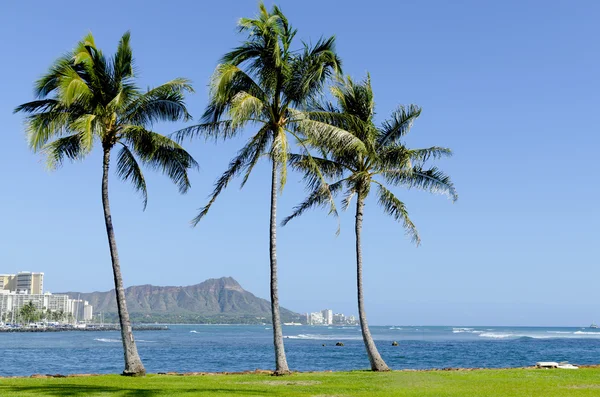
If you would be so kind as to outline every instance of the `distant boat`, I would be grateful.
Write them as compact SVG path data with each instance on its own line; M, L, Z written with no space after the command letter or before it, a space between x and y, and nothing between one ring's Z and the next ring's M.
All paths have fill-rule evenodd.
M596 329L600 328L597 324L593 323L588 327L592 329Z

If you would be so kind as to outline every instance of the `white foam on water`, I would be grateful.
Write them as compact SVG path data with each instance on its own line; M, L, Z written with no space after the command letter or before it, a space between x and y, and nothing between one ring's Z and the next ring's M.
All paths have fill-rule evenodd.
M582 331L577 331L573 333L576 335L585 335L600 336L600 332L596 332Z
M108 343L121 343L122 341L118 339L99 338L95 338L94 340L99 342Z
M362 338L358 337L338 336L330 335L308 334L301 334L297 335L285 336L285 338L292 339L317 340L359 340Z
M192 331L188 331L191 333L199 333L195 330L190 330Z
M546 331L547 333L554 334L571 334L574 332L566 331Z
M502 333L498 333L484 332L486 333L481 333L479 336L481 337L499 339L503 339L513 337L518 337L523 336L525 335L518 335Z
M453 328L453 333L465 333L482 334L486 331L476 330L472 328Z

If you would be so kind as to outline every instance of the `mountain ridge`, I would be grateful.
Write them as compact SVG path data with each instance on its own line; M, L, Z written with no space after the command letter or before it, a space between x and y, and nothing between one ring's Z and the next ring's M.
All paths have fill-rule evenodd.
M232 277L210 278L200 283L186 286L155 286L151 284L146 284L127 287L125 293L129 313L132 321L138 322L213 323L217 322L226 323L271 323L270 301L257 297L245 289ZM106 321L116 319L117 314L115 289L107 291L96 291L87 293L77 292L63 292L72 299L80 299L88 301L92 306L95 314L102 312ZM300 321L301 315L282 307L281 312L282 321Z

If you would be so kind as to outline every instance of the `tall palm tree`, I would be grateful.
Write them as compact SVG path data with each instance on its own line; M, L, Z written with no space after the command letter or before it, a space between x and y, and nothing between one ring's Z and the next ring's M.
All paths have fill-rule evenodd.
M444 193L456 201L457 195L450 178L435 167L423 168L425 162L431 158L438 158L452 155L448 148L434 147L423 149L408 149L400 140L409 132L414 120L422 113L418 106L399 107L390 118L378 127L374 122L375 109L373 94L369 77L362 82L356 83L349 78L333 87L332 92L338 106L330 103L314 106L307 116L315 120L326 122L351 133L363 143L364 150L316 146L325 156L321 158L310 157L305 153L289 156L291 167L304 172L311 192L305 201L294 208L294 212L283 221L284 225L310 208L329 204L331 195L344 191L343 208L348 209L352 198L356 195L356 214L355 223L358 309L363 338L372 370L385 371L390 370L377 350L368 326L364 305L364 295L362 279L363 269L361 237L364 207L372 187L377 189L378 203L389 216L402 223L407 233L417 245L421 242L416 227L410 219L404 203L391 192L386 185L421 189L438 193ZM331 184L322 184L320 176L315 174L313 162L318 162L321 174L333 180Z
M194 159L176 142L149 129L154 122L185 120L190 118L184 103L184 93L193 91L187 79L178 78L143 93L134 83L133 61L129 31L122 36L114 56L107 59L96 46L92 35L88 33L73 51L58 59L44 76L36 82L35 89L37 100L20 105L14 111L27 113L26 128L30 147L34 152L43 151L47 156L51 169L61 165L64 159L80 160L90 153L96 141L101 142L103 155L102 198L104 216L112 263L125 363L124 375L141 376L146 372L138 354L127 309L115 236L109 204L108 183L111 151L116 147L121 147L117 155L116 172L117 176L132 183L134 187L142 195L144 210L147 203L146 183L138 162L163 172L177 185L181 193L186 193L190 186L187 169L198 166Z
M281 10L275 5L270 12L261 2L255 19L243 18L238 22L239 31L247 34L247 39L240 46L225 54L215 71L210 84L210 101L203 115L202 123L179 131L176 135L179 140L185 137L202 136L209 138L231 138L241 133L249 125L257 130L246 144L231 161L228 168L217 181L210 200L193 221L194 226L206 215L216 199L233 177L243 174L242 187L246 182L251 172L263 154L267 155L271 163L271 198L269 231L270 241L270 292L276 367L275 374L287 374L289 370L284 349L279 306L276 247L276 214L278 190L283 189L286 181L288 155L290 142L302 145L306 135L317 143L345 147L355 147L363 145L350 134L334 126L306 118L301 110L306 103L320 93L327 79L340 71L341 63L335 52L334 37L319 40L314 46L306 45L298 51L293 51L291 46L296 33Z

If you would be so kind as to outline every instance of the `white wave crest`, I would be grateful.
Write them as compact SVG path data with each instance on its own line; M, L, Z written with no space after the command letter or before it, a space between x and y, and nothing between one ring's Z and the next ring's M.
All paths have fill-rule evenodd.
M108 343L118 343L122 342L122 341L118 339L100 338L95 338L94 340L99 342Z
M520 335L509 334L503 333L499 333L485 332L478 335L481 337L497 339L503 339L513 337L517 337Z
M573 333L576 335L585 335L600 336L600 332L593 332L581 331L577 331Z
M480 334L485 333L485 331L477 330L472 329L474 328L453 328L453 333L465 333Z
M298 334L300 335L285 336L285 338L290 339L294 339L315 340L360 340L360 337L356 337L328 335L310 334Z

